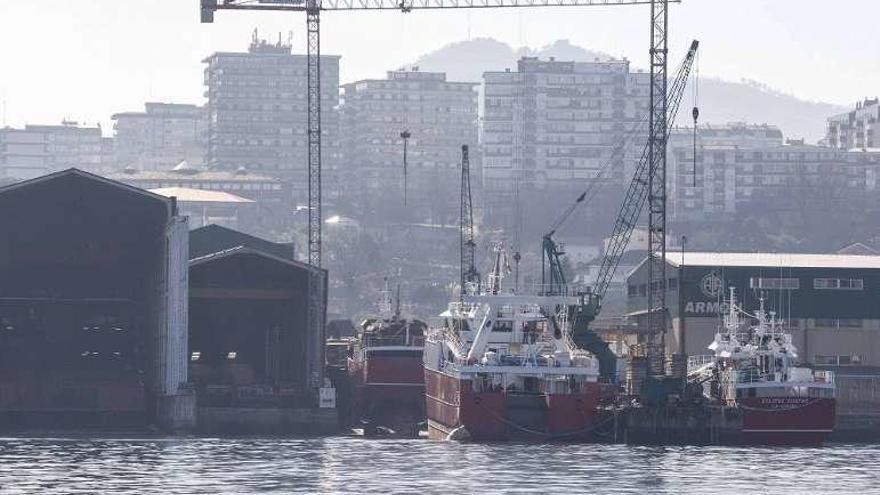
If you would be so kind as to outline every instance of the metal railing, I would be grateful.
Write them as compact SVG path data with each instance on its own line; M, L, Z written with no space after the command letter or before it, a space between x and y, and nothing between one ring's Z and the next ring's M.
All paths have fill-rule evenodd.
M374 336L368 335L363 338L363 347L381 347L396 346L400 347L413 346L424 346L424 336L408 336L404 334L403 335L389 336Z
M711 355L696 355L694 356L688 356L687 369L689 373L699 370L707 365L715 362L715 357Z

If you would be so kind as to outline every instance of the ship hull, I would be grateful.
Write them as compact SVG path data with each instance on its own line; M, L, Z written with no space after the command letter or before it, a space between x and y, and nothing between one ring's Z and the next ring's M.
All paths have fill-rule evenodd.
M349 373L354 387L353 419L357 422L362 422L374 427L386 427L405 435L417 435L418 425L425 420L424 398L425 388L423 374L422 349L414 347L409 349L383 350L379 349L367 351L365 360L361 363L350 363Z
M515 393L503 391L474 391L470 380L462 379L446 373L425 368L425 398L430 438L444 440L499 441L593 441L596 437L594 429L598 415L599 383L590 383L578 393L566 394Z
M818 445L824 442L833 431L836 421L836 400L831 398L793 397L763 397L739 399L737 407L742 413L741 443L752 444L791 445Z

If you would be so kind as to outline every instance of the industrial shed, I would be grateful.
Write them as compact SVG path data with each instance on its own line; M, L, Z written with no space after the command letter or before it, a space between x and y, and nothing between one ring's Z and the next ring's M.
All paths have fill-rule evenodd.
M189 420L186 357L187 313L187 219L176 216L176 201L75 169L68 170L0 188L0 327L0 426L29 425L77 426L158 423L171 429Z
M308 309L309 279L313 269L309 265L247 246L237 246L192 259L190 263L190 330L189 339L190 377L198 393L198 425L200 429L214 431L254 431L273 432L298 430L315 432L336 428L335 412L317 410L316 392L309 384L310 374L323 370L311 370L310 348L314 337L308 331ZM228 241L232 233L222 230L214 232Z

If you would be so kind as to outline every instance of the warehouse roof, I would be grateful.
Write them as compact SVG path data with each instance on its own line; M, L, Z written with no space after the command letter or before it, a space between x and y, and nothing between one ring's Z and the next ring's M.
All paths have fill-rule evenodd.
M176 197L179 202L218 203L254 203L254 201L249 199L226 192L179 187L156 188L148 190L152 193L167 197Z
M310 270L314 268L311 265L298 261L278 256L246 246L237 246L225 250L195 258L190 260L190 266L196 266L220 260L238 256L253 256L270 260L285 265L304 270Z
M682 263L682 252L667 252L666 260L673 266L754 267L790 267L813 268L873 268L880 269L880 256L864 255L816 254L781 253L747 253L725 252L684 252Z
M292 243L282 243L274 242L254 236L219 225L212 224L192 230L189 234L191 259L198 258L210 254L241 246L247 247L288 259L294 259L294 248Z

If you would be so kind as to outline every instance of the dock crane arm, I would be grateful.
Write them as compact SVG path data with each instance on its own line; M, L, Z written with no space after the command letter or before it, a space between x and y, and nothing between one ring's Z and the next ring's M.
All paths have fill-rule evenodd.
M612 376L616 368L616 357L602 338L591 329L590 325L599 313L602 301L609 286L647 199L648 191L649 157L648 144L646 144L629 186L618 214L610 241L607 246L596 282L591 291L585 295L581 305L570 308L569 318L573 323L573 339L578 346L588 349L599 358L601 375L607 378ZM668 123L674 123L699 45L695 39L677 71L675 78L667 94L668 102ZM666 125L667 138L673 125Z
M646 144L632 180L629 185L620 210L594 286L592 292L600 301L609 286L641 213L647 197L648 187L648 147ZM698 41L694 40L679 68L667 96L668 100L668 121L670 125L675 121L699 45ZM667 140L673 126L666 124Z

